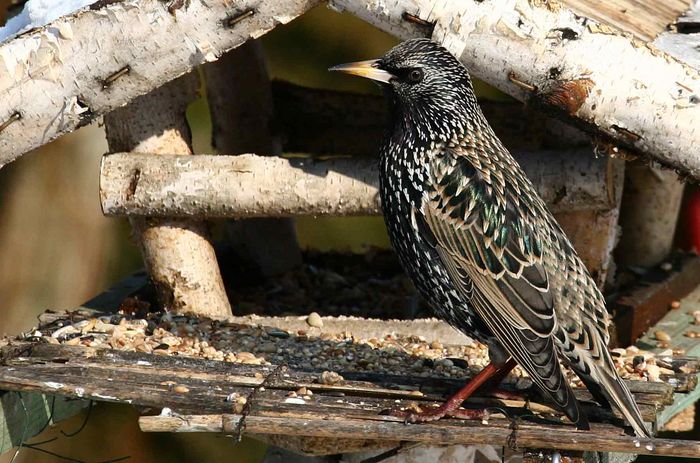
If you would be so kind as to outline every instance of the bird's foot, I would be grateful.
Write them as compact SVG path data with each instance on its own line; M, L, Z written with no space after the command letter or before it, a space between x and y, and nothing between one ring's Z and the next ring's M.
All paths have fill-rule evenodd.
M445 417L467 420L483 420L488 419L489 415L488 411L484 409L470 409L456 408L450 407L447 403L429 410L424 410L417 406L408 410L392 410L388 411L387 415L403 418L405 423L422 423L436 421Z

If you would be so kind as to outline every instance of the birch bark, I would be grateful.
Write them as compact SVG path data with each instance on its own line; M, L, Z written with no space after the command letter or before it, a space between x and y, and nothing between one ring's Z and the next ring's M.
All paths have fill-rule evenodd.
M300 158L289 159L251 155L227 156L162 157L145 154L113 154L103 158L101 169L100 194L103 210L108 215L134 215L162 217L288 217L300 215L372 215L380 213L376 158L339 158L322 161ZM591 157L590 148L515 154L538 190L554 212L585 210L608 210L618 205L617 172L610 168L608 159ZM139 173L138 188L133 188L135 171Z
M100 2L0 45L0 167L32 149L80 127L189 71L199 64L215 60L225 52L292 20L318 4L321 0L205 0L185 1L180 8L172 8L172 3L159 0L123 0L108 2Z
M330 0L331 7L350 12L386 31L402 38L431 34L431 28L404 19L407 13L433 24L432 38L442 43L466 65L473 74L520 100L536 103L592 132L605 135L621 145L649 155L657 161L696 179L700 178L700 158L697 154L696 142L700 134L700 72L650 45L609 27L573 13L554 1L530 0L507 0L496 2L473 0L454 1L448 0L377 0L369 3L355 0Z
M202 316L221 319L231 316L231 309L226 295L213 248L208 238L206 223L175 219L154 219L139 217L129 217L150 277L153 282L160 300L166 308L179 312L190 312ZM112 112L104 119L110 150L147 150L152 158L160 158L169 164L173 163L172 156L159 156L165 154L192 155L189 128L185 119L186 106L196 97L197 79L194 74L190 74L160 87L156 90L133 101L128 105ZM131 172L127 194L136 195L142 188L140 181L141 172L137 169Z

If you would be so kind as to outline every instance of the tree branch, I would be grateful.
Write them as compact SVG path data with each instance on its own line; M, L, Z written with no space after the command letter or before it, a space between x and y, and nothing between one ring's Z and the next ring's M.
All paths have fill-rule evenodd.
M700 159L697 155L696 142L700 125L700 72L651 46L612 28L574 14L557 3L516 0L493 2L466 0L460 2L417 0L379 0L369 3L357 0L331 0L331 7L349 12L402 39L430 34L430 28L402 19L406 12L433 24L432 37L450 49L475 75L522 101L529 101L572 121L589 131L609 137L624 146L649 155L657 161L700 180Z
M178 9L169 10L168 3L160 0L125 0L117 2L98 2L90 8L65 17L0 45L0 163L0 167L28 151L77 128L180 76L202 63L215 60L223 53L265 33L282 23L286 23L320 3L320 0L243 0L234 2L222 0L192 1Z
M189 312L218 319L231 316L231 310L219 270L214 250L209 240L206 223L167 218L150 220L142 217L129 217L149 275L155 286L160 300L165 307L180 312ZM185 117L186 106L194 99L198 81L195 74L189 74L136 99L126 106L110 113L104 120L110 150L149 150L151 158L158 158L166 164L174 164L174 158L163 154L176 153L181 155L177 159L183 161L192 157L190 133ZM129 172L125 194L136 195L142 188L140 171L136 169ZM127 152L126 157L135 156Z
M162 157L145 154L114 154L103 157L101 169L100 195L103 209L106 215L137 215L158 217L285 217L300 215L373 215L379 213L377 168L375 158L337 158L321 161L304 158L282 158L251 155L229 156ZM594 157L588 148L563 151L547 151L536 153L522 153L517 156L538 190L553 211L594 210L609 210L617 205L614 187L607 159ZM138 187L133 186L134 172L139 172Z

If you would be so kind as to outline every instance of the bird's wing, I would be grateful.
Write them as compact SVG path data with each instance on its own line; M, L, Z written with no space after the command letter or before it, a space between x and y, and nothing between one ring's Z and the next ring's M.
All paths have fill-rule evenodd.
M532 378L574 421L585 427L584 418L561 370L554 342L554 334L557 327L554 296L550 288L550 278L543 262L545 236L538 227L543 211L540 199L530 191L529 181L519 177L504 179L503 172L518 166L492 164L514 162L510 156L500 157L477 156L478 147L455 146L444 150L431 161L432 190L425 193L420 211L414 211L414 222L420 233L435 246L456 287L467 289L473 284L475 290L467 294L475 309L503 346L529 374Z

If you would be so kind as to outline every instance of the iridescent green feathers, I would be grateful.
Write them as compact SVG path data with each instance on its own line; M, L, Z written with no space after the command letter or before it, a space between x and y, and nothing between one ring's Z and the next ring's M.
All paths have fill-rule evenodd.
M474 308L504 347L528 372L536 383L582 428L588 426L560 368L553 335L556 328L555 300L543 259L545 241L548 237L541 221L547 215L538 196L530 196L531 186L525 178L517 174L519 169L507 152L487 128L486 133L479 133L480 144L474 145L468 141L442 148L430 161L431 188L426 190L420 214L421 234L429 236L457 287L465 292ZM509 171L494 169L494 161L508 167ZM516 175L508 175L513 168Z

